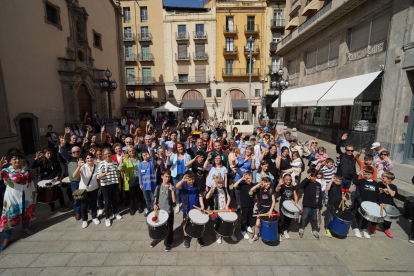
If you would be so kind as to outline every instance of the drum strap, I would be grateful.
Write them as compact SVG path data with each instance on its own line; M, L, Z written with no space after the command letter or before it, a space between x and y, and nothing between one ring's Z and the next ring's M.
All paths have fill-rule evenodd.
M186 183L186 196L184 197L186 197L185 201L182 195L182 192L181 194L182 202L183 202L186 213L188 214L188 210L187 205L189 201L188 187L188 183ZM201 194L200 193L197 185L194 182L194 186L196 190L197 195Z
M159 196L155 198L154 203L158 205L159 203L160 191L160 187L161 189L162 184L158 184L160 185L157 185L156 190L156 194ZM172 204L172 194L171 190L168 189L168 200L170 207Z

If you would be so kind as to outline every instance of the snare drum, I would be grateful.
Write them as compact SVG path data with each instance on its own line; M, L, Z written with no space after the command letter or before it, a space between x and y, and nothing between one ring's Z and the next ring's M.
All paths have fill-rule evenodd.
M168 221L169 215L166 211L162 210L159 210L158 215L158 217L156 221L152 221L153 218L155 214L155 211L153 211L149 214L148 214L146 222L147 222L149 234L150 238L155 239L164 239L167 237L168 233Z
M215 222L214 228L216 233L224 237L229 237L233 236L236 224L238 217L236 213L232 212L220 212Z
M193 238L201 238L203 235L205 230L205 226L209 219L209 216L206 214L202 214L200 210L194 209L193 209L189 211L185 227L185 231L187 235Z
M50 203L56 201L58 198L58 190L60 182L59 181L53 182L53 180L43 180L38 183L37 200L40 203ZM45 184L50 184L48 183L53 183L52 185L48 186Z
M294 205L294 203L290 200L285 200L282 205L282 209L281 210L284 216L295 219L300 217L300 213L301 213L300 209ZM299 203L298 206L300 207Z
M365 202L362 202L360 207L358 211L365 219L371 222L378 223L382 223L384 222L384 218L387 214L384 208L383 213L384 217L381 217L381 206L376 203L367 201L363 201Z
M71 180L70 182L69 177L65 177L62 181L62 182L61 186L67 188L71 188Z
M262 216L264 217L260 217L261 222L260 233L260 237L265 241L274 241L278 240L277 217L275 216L267 217L269 216Z
M383 209L386 213L386 215L384 215L384 220L390 222L397 222L399 218L400 214L399 209L398 211L397 207L391 205L385 204L384 209Z

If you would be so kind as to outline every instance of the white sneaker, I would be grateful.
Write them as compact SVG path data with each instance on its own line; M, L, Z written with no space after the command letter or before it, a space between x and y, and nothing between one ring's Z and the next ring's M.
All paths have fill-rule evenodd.
M93 221L96 225L100 224L100 220L98 218L94 218Z
M87 221L83 221L82 226L82 228L87 228L88 226L88 222Z
M366 230L363 230L362 232L364 236L364 237L369 239L370 237L370 236Z
M99 209L97 213L97 216L99 216L103 215L104 211L103 209Z
M111 226L111 222L110 219L106 219L106 226L110 227Z
M121 218L122 220L122 216L118 213L116 214L115 215L116 219L120 220Z
M282 236L284 235L280 234L279 241L280 243L282 240Z
M251 227L250 226L247 228L247 232L254 234L252 233L254 233Z
M290 239L290 237L286 229L283 234L284 238L289 239Z
M244 238L245 239L249 239L250 238L248 234L246 233L248 232L242 231L241 232L241 233Z
M177 204L174 211L175 211L176 215L177 214L180 212L180 208L179 204Z
M218 237L216 242L219 244L223 243L222 242L222 237L219 235L216 236Z
M232 237L231 237L233 241L237 241L237 239L235 235L233 233Z
M358 238L362 238L360 231L358 228L357 228L353 229L353 231L354 235Z

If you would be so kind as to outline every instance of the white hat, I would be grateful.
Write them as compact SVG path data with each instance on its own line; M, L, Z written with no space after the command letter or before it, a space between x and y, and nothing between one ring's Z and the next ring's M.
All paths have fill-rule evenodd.
M375 149L375 148L380 146L380 143L378 142L374 142L372 145L371 149Z

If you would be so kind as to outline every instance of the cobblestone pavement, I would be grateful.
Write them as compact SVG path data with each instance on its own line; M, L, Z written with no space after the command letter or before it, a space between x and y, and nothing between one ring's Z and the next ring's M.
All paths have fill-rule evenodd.
M33 236L28 236L22 232L21 228L14 230L8 249L0 252L0 275L168 275L328 275L414 275L414 245L409 243L407 239L410 222L403 218L397 223L393 223L391 231L395 238L390 240L380 229L371 239L359 239L350 234L346 239L330 238L326 237L324 229L320 230L321 240L317 240L312 236L309 222L306 228L304 237L300 239L298 235L299 224L296 220L291 223L290 240L284 239L279 243L269 246L258 240L253 245L241 237L239 225L236 230L237 243L226 237L222 244L216 244L212 221L208 223L204 238L206 246L201 249L193 238L190 249L183 248L182 213L175 215L173 251L164 253L164 246L161 242L154 248L150 248L150 240L144 215L137 213L132 217L124 206L123 220L114 220L112 227L106 227L102 216L100 225L90 224L88 228L82 229L81 222L74 220L73 211L50 214L48 205L37 204L37 219L29 227L36 232Z

